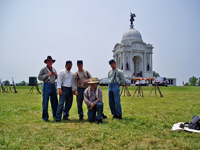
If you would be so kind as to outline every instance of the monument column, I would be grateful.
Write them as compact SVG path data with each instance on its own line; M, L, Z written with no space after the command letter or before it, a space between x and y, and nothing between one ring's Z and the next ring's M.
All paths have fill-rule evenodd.
M143 69L145 73L147 70L147 62L146 58L147 60L146 53L147 52L144 52L144 56L142 57L144 57L144 61L142 62L144 62L143 67L144 65L144 69Z
M152 52L150 55L150 64L151 70L149 71L153 71L152 64Z
M125 51L123 51L123 71L125 71L126 65L126 58L124 57L126 57L125 52Z
M120 67L119 65L120 68L118 69L121 69L123 61L123 53L121 51L120 56L121 54L120 63Z
M132 73L133 69L133 67L132 69L133 65L132 62L133 64L132 57L132 53L133 53L131 49L130 54L130 58L129 56L130 60L129 58L130 66L130 70Z
M118 63L116 57L114 53L113 58L116 62L116 65Z

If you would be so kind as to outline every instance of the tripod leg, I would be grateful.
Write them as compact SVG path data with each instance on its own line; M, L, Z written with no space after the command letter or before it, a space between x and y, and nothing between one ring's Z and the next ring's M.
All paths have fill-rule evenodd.
M149 95L149 98L154 88L153 86L152 89Z
M156 87L158 88L160 95L160 97L164 97L163 96L160 90L159 86Z
M37 84L36 87L37 91L40 95L41 93L39 89Z
M142 88L141 86L142 97L144 97Z
M124 98L125 96L125 92L126 84L124 87Z
M139 89L138 96L141 96L141 89L142 89L140 84Z
M137 97L139 97L140 93L140 85L138 89L138 93Z
M136 92L137 92L138 88L138 85L134 93L133 97L134 97Z
M131 95L129 91L127 86L126 85L127 95L130 96L131 96Z
M12 94L12 88L11 87L13 86L10 86L10 90Z
M120 93L120 97L123 92L124 87L123 85L121 92Z
M32 91L33 87L32 85L32 87L28 93L28 94Z

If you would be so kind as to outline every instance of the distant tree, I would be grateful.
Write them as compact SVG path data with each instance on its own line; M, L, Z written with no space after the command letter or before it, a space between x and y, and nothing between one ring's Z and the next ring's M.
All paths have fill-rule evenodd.
M159 73L156 73L154 70L153 72L153 77L160 77Z
M190 86L190 83L187 82L183 85L186 86Z
M21 86L26 86L27 85L25 81L22 81L18 84Z
M4 85L10 85L10 82L7 80L6 80L1 83Z
M189 82L191 86L195 86L197 82L198 78L194 77L196 76L191 76L193 77L189 78Z

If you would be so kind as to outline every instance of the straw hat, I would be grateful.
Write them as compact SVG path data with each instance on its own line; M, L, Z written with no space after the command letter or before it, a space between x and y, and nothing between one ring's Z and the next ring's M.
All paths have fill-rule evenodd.
M88 84L97 83L99 83L99 80L96 78L90 78Z

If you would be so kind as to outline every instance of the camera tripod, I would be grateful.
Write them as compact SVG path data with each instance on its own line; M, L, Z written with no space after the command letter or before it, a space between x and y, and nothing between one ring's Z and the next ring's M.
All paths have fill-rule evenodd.
M149 95L149 98L155 86L155 98L156 96L156 87L158 89L160 96L160 97L164 97L163 96L159 87L157 83L155 83L153 87L152 85L152 89Z
M143 97L144 97L142 88L140 83L139 83L134 93L133 97L134 97L136 92L138 91L138 93L137 97L142 96ZM141 94L142 94L143 95L141 95Z
M124 97L125 95L125 91L127 91L127 96L131 96L131 95L128 89L127 85L124 85L122 88L120 95L123 93L124 90Z

